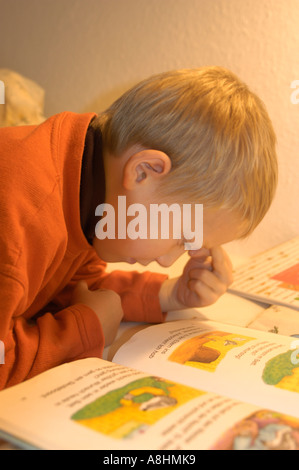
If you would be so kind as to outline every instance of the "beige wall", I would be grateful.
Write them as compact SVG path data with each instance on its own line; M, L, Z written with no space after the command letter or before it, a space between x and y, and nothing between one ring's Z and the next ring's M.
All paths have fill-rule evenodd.
M299 105L291 103L291 82L299 79L299 0L0 0L0 68L11 68L37 81L46 91L46 116L64 110L79 111L100 111L129 86L150 74L169 69L214 64L223 65L233 70L257 92L265 102L277 132L280 173L279 188L272 208L255 233L245 242L232 244L231 251L249 254L259 251L299 234L299 187L298 183L299 167L298 143L299 137Z

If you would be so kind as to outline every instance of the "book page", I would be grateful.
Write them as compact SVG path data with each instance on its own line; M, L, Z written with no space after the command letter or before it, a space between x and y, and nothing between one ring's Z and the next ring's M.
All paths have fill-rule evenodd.
M141 369L149 373L155 373L171 380L178 380L182 383L264 407L299 417L299 339L287 337L265 332L207 321L189 320L185 321L169 322L147 328L134 335L129 341L118 350L113 359L114 363L129 364L134 368Z
M247 327L254 329L261 330L274 333L281 335L293 336L295 338L299 338L299 312L294 309L279 305L273 305L261 311L252 321L248 323Z
M59 449L193 449L208 448L215 444L215 436L221 437L228 426L258 412L257 408L158 377L141 373L135 370L97 359L85 359L55 368L21 384L1 392L0 409L0 435L7 437L13 435L12 442L22 442L22 446L26 448ZM299 430L299 420L297 426Z
M270 304L274 303L287 306L299 310L299 237L298 237L258 255L254 256L248 263L234 270L234 282L229 289L230 292L235 293Z
M126 449L178 450L195 449L272 449L280 448L299 449L299 420L283 414L262 409L230 398L207 392L152 375L141 373L135 370L97 359L85 359L55 368L21 384L1 392L0 409L0 435L7 437L12 436L12 443L22 442L24 448L59 449Z

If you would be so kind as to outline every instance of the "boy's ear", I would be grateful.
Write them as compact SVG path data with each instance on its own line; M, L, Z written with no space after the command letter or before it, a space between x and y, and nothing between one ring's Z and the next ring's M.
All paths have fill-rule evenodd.
M128 159L123 170L123 185L125 189L134 189L138 184L152 181L152 179L156 179L169 173L171 166L171 160L164 152L152 149L145 149L132 154Z

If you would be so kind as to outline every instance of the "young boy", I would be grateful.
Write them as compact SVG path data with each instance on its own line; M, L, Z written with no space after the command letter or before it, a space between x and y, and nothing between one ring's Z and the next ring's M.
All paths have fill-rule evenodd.
M40 125L0 129L1 200L0 339L5 344L5 364L0 366L0 388L8 387L61 363L90 356L101 356L104 345L112 342L121 320L163 322L166 310L208 305L223 294L232 280L231 264L221 245L229 241L248 235L263 218L273 198L277 176L275 137L269 118L261 101L234 75L221 67L204 67L199 69L176 71L155 76L139 84L126 93L101 115L65 113L53 116ZM163 266L170 266L185 250L184 239L179 240L170 234L169 238L129 237L120 225L124 214L118 208L118 196L125 196L127 206L149 208L150 204L191 204L203 204L203 226L195 226L196 231L203 231L203 247L189 252L190 258L181 277L172 280L161 274L130 272L105 272L106 262L148 263L155 260ZM99 220L98 209L104 202L115 208L115 224L123 235L101 239L95 236Z

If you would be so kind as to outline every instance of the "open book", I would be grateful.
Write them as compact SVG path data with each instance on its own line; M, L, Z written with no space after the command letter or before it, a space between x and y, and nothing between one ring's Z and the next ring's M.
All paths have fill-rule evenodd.
M229 290L231 292L266 303L284 305L299 310L299 236L268 250L251 258L249 262L235 269L234 274L234 282Z
M107 360L90 358L59 366L21 384L0 392L0 423L1 435L30 448L55 449L149 449L153 450L198 449L299 449L299 339L266 332L208 321L200 321L196 318L149 326L140 325L139 330L127 330L111 348Z

